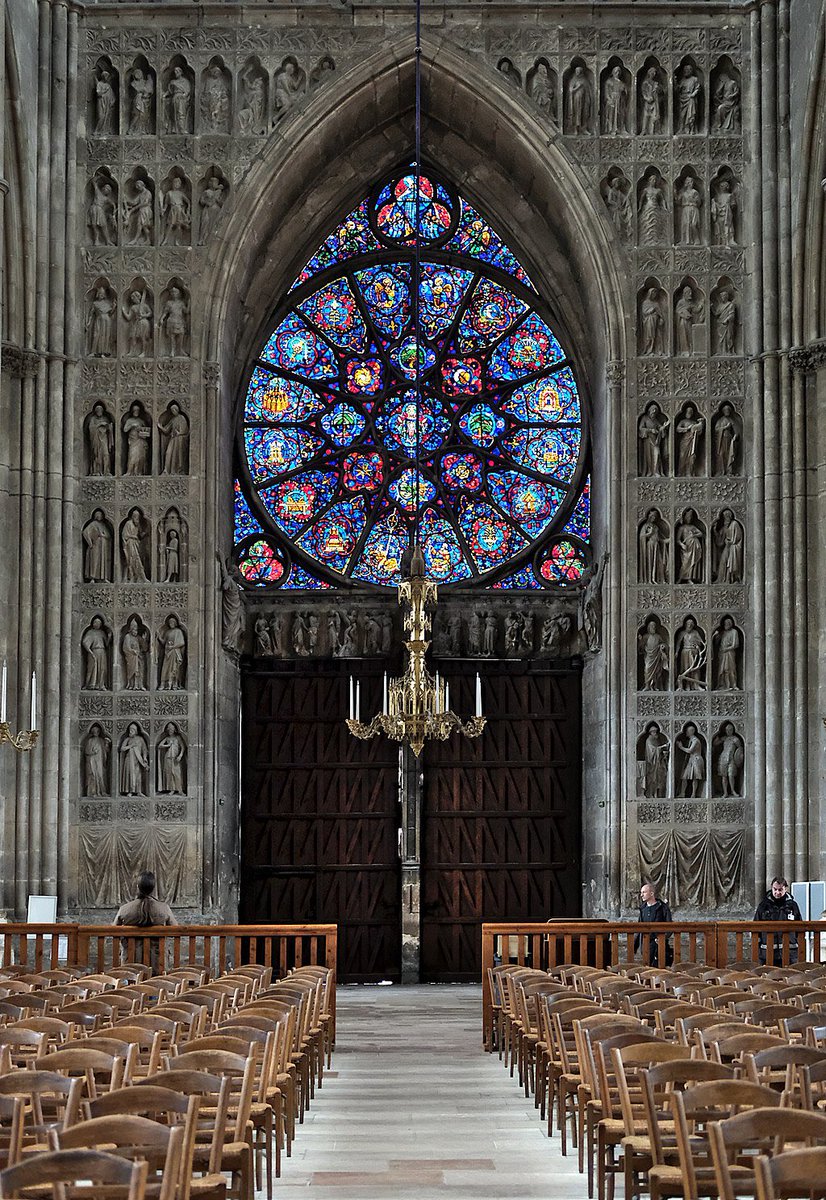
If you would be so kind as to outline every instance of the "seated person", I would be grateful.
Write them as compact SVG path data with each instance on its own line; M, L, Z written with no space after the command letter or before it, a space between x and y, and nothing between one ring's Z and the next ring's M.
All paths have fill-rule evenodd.
M771 880L770 890L757 907L754 917L754 921L768 921L777 922L785 920L802 921L802 916L799 907L788 889L789 885L785 878L776 877ZM798 962L798 949L797 934L793 933L789 939L789 964ZM773 966L782 966L782 946L779 933L774 940ZM762 966L766 964L766 936L761 933L759 941L759 959Z

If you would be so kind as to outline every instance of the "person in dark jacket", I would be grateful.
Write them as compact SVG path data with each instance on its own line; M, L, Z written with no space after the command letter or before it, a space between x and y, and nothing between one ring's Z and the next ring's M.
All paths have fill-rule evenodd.
M657 898L654 886L647 882L641 886L639 917L640 922L650 923L673 922L672 913L667 903L663 900ZM649 938L649 948L648 961L651 966L658 966L658 950L657 935L651 934ZM670 939L666 942L665 953L665 965L670 966L673 962L673 948ZM642 943L642 935L638 935L635 939L635 951L639 950Z
M754 917L754 921L767 921L778 922L786 920L802 921L800 908L790 892L787 880L781 877L775 877L771 882L770 890L757 906ZM798 945L796 932L789 937L789 964L798 962ZM782 966L782 946L778 935L775 940L773 955L773 966ZM766 936L761 934L759 940L759 958L762 965L766 964Z

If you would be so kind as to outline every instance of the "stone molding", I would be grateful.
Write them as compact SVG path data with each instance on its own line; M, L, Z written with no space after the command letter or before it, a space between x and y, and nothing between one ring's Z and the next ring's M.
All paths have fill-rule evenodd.
M41 358L40 353L34 350L27 349L8 343L3 343L1 354L2 371L16 378L35 378L39 373Z

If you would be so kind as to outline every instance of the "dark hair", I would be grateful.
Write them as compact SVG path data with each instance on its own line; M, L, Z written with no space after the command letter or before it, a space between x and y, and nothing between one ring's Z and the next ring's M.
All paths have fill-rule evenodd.
M154 873L150 871L144 871L138 876L137 886L139 905L139 917L136 923L139 927L144 926L153 925L151 901L152 894L155 890L156 880Z
M785 878L775 876L771 881L772 886L777 883L788 889L788 882Z

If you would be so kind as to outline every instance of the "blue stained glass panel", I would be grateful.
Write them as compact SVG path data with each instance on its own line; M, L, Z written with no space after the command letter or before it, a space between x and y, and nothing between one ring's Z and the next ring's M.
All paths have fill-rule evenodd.
M484 277L478 281L459 325L458 338L461 351L465 352L484 347L504 334L527 310L527 304L494 280Z
M359 496L352 499L340 501L330 507L298 541L299 546L323 564L339 572L344 572L364 527L366 517L363 498Z
M567 538L554 543L540 565L540 572L543 578L551 583L574 584L578 583L587 567L581 550Z
M406 513L412 513L419 507L430 501L434 497L436 489L432 481L426 476L412 468L405 468L398 477L391 482L389 489L390 498L402 508Z
M338 375L338 366L332 349L295 313L290 313L280 324L268 341L261 354L261 358L279 368L313 379L330 379Z
M370 267L356 273L355 277L372 320L381 333L388 338L399 338L409 322L411 315L412 269L409 263Z
M541 585L538 581L532 568L526 565L513 574L506 576L492 585L494 589L505 590L526 590L541 589Z
M365 350L367 339L367 330L347 278L334 280L318 292L309 297L298 306L301 312L307 317L340 349L358 352Z
M550 329L537 313L531 313L514 332L508 335L497 347L491 357L488 371L490 380L511 381L542 370L564 358L564 352Z
M404 339L398 346L393 348L389 354L390 361L407 380L415 381L417 377L417 365L416 361L418 356L418 371L419 379L426 372L431 369L435 362L435 352L428 346L419 342L417 356L417 343L415 337L410 336Z
M590 541L591 528L590 511L590 476L586 481L581 494L572 514L565 526L563 532L572 534L586 543Z
M414 244L416 240L416 225L417 215L416 178L414 174L408 174L388 185L381 191L376 208L376 221L380 234L389 240L406 245ZM429 241L437 240L446 235L451 225L450 199L445 189L435 185L426 175L422 174L419 179L418 200L418 227L420 240Z
M285 481L261 490L259 494L269 513L288 537L295 537L315 513L327 506L335 494L337 483L336 475L332 472L310 471L296 475Z
M554 374L518 387L502 403L502 408L518 419L527 423L549 424L567 422L579 422L581 418L581 408L577 388L570 368L566 367Z
M459 223L455 233L448 242L446 248L479 260L493 266L497 266L527 286L532 288L533 286L525 270L499 236L472 206L462 200Z
M459 521L461 530L479 570L485 572L491 570L509 560L528 544L526 538L497 512L483 501L465 499L460 502Z
M572 479L577 465L582 432L577 428L554 428L550 429L530 428L521 429L507 435L502 442L502 448L516 462L540 473L568 482Z
M330 407L319 422L321 429L334 444L339 447L347 447L362 434L365 426L365 420L363 416L349 405L342 402Z
M331 233L297 278L291 289L291 291L326 268L343 263L352 258L379 248L379 244L369 225L368 215L369 201L365 200Z
M451 491L455 492L463 489L472 492L476 492L480 490L483 484L482 465L481 461L474 453L453 453L444 454L441 469L442 479L446 487Z
M432 341L443 335L451 326L473 276L471 271L439 264L423 263L421 267L419 294L419 319L425 336Z
M292 565L289 576L282 586L282 590L286 589L317 590L329 590L331 586L328 582L310 573L298 563Z
M248 428L245 432L245 446L254 481L260 483L284 472L294 470L311 460L323 444L320 438L300 427L287 426L282 429L264 429Z
M407 392L402 396L388 400L384 409L375 419L377 432L388 449L413 457L416 453L417 441L421 452L430 454L441 446L450 429L450 423L441 409L441 405L432 397L422 396L417 406L415 393Z
M396 512L392 511L376 520L369 533L362 551L352 570L352 577L380 586L393 586L399 583L402 557L408 549L409 539L407 528Z
M256 367L252 375L246 399L244 418L246 422L289 423L302 422L323 409L324 403L309 387L294 380L289 380L260 367Z
M355 452L345 458L343 464L343 482L345 487L355 491L373 491L380 487L383 482L383 463L381 455L375 451Z
M268 541L259 539L247 548L240 559L239 568L247 582L258 585L270 585L278 582L284 574L284 565Z
M239 542L247 537L262 533L262 528L252 513L242 490L240 481L235 478L234 485L234 542Z
M423 515L419 527L419 536L422 549L427 577L439 584L456 583L471 576L471 570L454 528L450 522L436 513L432 508L428 508Z
M490 448L505 429L505 420L488 405L484 404L477 404L465 412L460 419L459 426L463 434L471 441L481 448Z
M531 539L536 539L545 531L556 514L566 495L565 490L514 471L492 472L488 474L488 484L491 495L500 508L526 532Z

